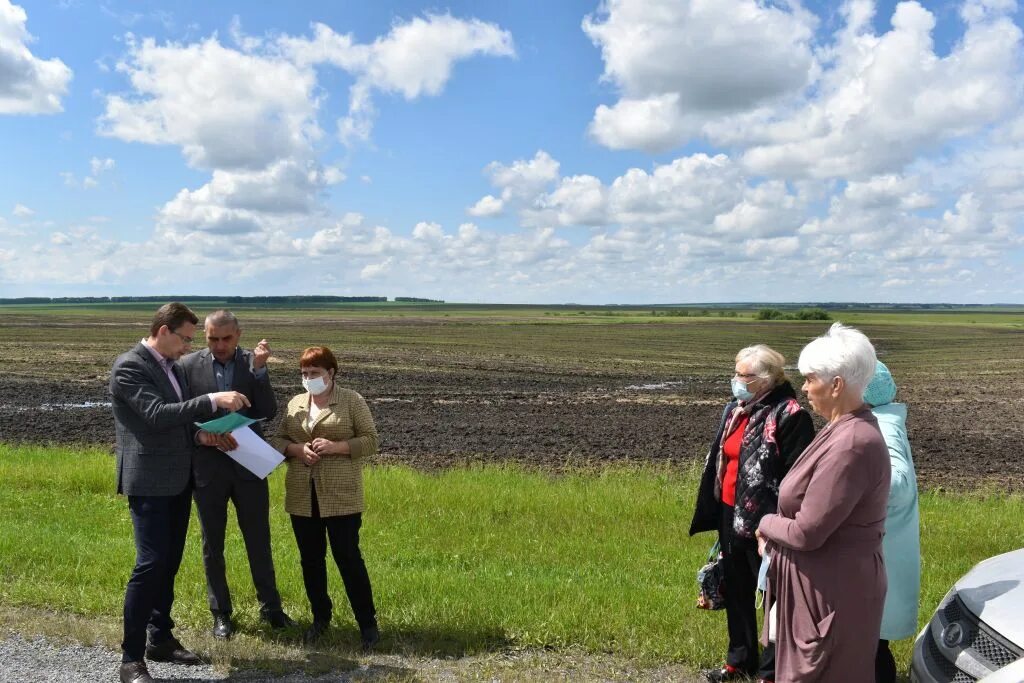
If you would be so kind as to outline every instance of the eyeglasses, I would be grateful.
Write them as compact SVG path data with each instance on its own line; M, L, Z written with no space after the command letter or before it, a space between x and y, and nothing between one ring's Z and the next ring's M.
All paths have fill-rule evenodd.
M177 336L187 345L191 345L194 341L194 337L186 336L172 330L171 332Z
M747 380L751 380L758 379L759 376L755 374L745 374L735 373L733 377Z

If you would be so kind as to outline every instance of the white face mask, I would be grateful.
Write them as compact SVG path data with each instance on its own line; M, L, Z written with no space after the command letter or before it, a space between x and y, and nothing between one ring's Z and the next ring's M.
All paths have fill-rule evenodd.
M302 386L312 395L319 395L325 392L327 388L327 384L323 377L315 377L311 378L302 378Z

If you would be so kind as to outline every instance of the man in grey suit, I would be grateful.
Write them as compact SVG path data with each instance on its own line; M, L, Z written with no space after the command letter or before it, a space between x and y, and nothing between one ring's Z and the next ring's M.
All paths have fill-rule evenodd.
M233 411L250 405L245 396L236 391L214 392L193 397L184 373L175 362L189 349L198 319L186 305L175 302L159 308L152 321L148 336L114 361L110 381L116 438L117 491L128 497L136 550L136 564L126 587L120 680L124 683L152 683L144 659L189 664L200 663L198 656L183 647L174 636L171 613L174 597L174 582L184 548L191 507L192 465L196 444L231 448L234 440L195 429L193 422L210 418L219 410Z
M231 616L233 609L226 577L224 552L229 500L234 505L260 607L260 617L273 628L283 628L294 624L283 610L277 586L271 548L268 484L216 448L200 447L200 454L193 462L195 485L194 495L201 524L209 606L214 618L213 636L228 639L235 631ZM237 319L230 311L220 310L207 316L204 327L208 348L188 355L180 362L190 385L195 392L238 391L249 399L251 407L240 411L250 418L273 419L278 408L266 365L270 350L267 340L261 340L252 352L237 346L242 332ZM262 437L261 423L255 423L250 427Z

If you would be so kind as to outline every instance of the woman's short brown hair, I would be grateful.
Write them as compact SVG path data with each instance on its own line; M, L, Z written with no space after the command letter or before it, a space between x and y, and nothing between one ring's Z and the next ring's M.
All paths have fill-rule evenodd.
M338 368L338 364L334 355L330 349L324 346L314 346L305 349L300 357L299 363L300 367L306 367L315 366L334 371L337 375Z

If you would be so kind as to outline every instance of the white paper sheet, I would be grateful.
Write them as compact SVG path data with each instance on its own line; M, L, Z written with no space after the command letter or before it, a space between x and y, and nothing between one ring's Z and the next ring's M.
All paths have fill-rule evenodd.
M246 426L230 432L239 445L236 449L224 452L230 457L260 478L265 479L285 458L261 438L250 428Z

